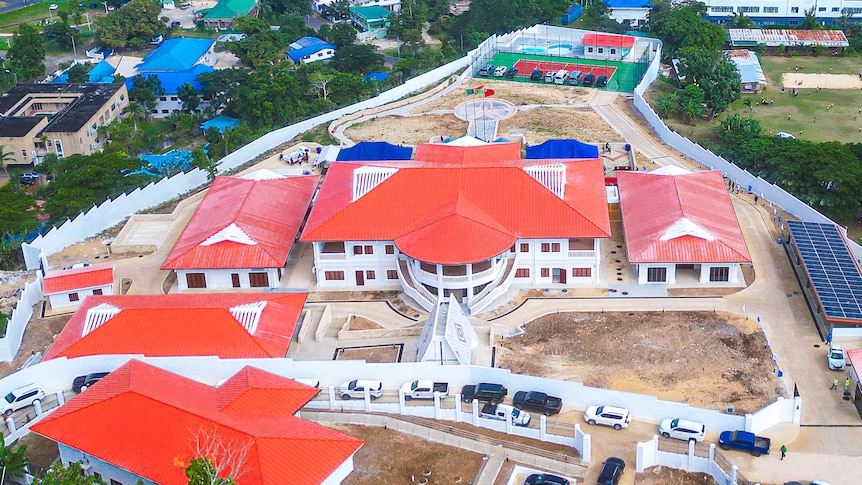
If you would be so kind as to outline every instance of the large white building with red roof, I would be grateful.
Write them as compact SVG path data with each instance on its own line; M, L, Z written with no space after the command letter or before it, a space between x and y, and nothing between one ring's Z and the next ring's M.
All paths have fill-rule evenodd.
M84 298L89 295L112 295L114 282L114 263L108 263L49 272L42 280L42 294L48 298L52 310L66 310L71 311L78 308Z
M513 287L547 287L577 284L595 285L599 282L600 240L611 235L601 160L520 160L520 143L470 147L418 145L414 161L362 162L339 162L331 165L300 239L313 243L318 289L400 288L426 310L432 310L435 300L453 294L476 314Z
M179 292L195 289L224 289L277 288L292 247L306 214L319 180L319 176L284 176L268 170L262 170L243 177L217 177L163 264L161 269L176 270Z
M253 367L245 367L217 388L212 387L133 359L33 425L31 430L58 443L62 464L80 462L86 473L113 485L134 485L140 478L145 484L182 485L189 483L184 471L191 460L203 456L227 468L241 470L237 483L244 485L337 485L353 471L353 455L364 444L361 440L295 416L299 409L315 396L320 390Z
M679 174L623 172L618 174L621 211L629 263L637 266L639 284L678 284L680 275L690 274L694 283L739 284L739 265L750 263L751 259L722 175L718 170Z
M216 356L220 358L280 358L285 356L308 293L220 293L218 294L89 296L71 318L45 354L44 360L60 357L72 358L91 355L118 354L139 354L147 356Z

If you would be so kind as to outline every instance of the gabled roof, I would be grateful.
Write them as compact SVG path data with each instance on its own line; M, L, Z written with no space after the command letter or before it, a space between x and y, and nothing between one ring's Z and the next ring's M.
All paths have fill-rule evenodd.
M305 57L326 49L336 50L336 46L321 39L314 37L303 37L290 44L291 49L286 54L295 62L299 62Z
M44 277L42 282L43 294L47 295L70 292L71 291L110 285L114 282L114 263L105 263L81 268L60 270L50 272Z
M854 349L850 349L846 351L846 354L851 366L856 369L862 369L862 348L858 348ZM857 376L860 371L857 370ZM860 375L859 378L862 378Z
M370 20L384 19L392 13L383 6L374 5L372 6L349 7L349 11L363 18L366 22Z
M213 45L216 41L209 39L187 38L175 38L166 40L155 50L148 53L137 67L138 72L149 71L183 71L191 69L198 61Z
M248 450L241 468L245 470L238 482L244 485L304 485L321 483L362 446L362 441L321 425L295 417L296 411L316 394L318 390L252 367L245 367L218 389L132 359L86 391L76 396L30 428L39 434L154 482L166 485L184 485L189 482L184 473L189 461L200 454L195 448L196 438Z
M454 159L452 164L433 162L338 163L331 166L307 222L301 241L347 241L378 240L393 241L403 253L422 261L446 264L460 264L481 261L500 254L521 238L575 238L610 237L610 229L604 185L602 164L599 160L555 161L512 160L504 163L492 162L481 164L468 154ZM382 165L388 176L353 201L353 184L366 180L354 175L358 170ZM563 198L527 172L533 167L556 169L557 182L563 184Z
M633 47L636 38L632 36L610 34L588 33L583 36L581 43L583 45L598 46L605 46L625 48L629 49Z
M468 165L496 163L520 159L521 142L508 142L477 145L466 145L427 143L417 145L414 159L418 161L452 164Z
M156 76L159 80L161 86L167 95L173 95L178 94L180 86L187 83L192 85L198 92L201 88L201 84L197 79L199 75L204 73L213 72L215 69L204 64L196 64L191 69L179 71L157 71L153 72L145 71L139 71L138 75L146 78L152 75ZM126 79L127 89L131 89L134 77Z
M618 177L621 209L629 262L634 263L737 263L750 262L750 256L720 171L705 171L681 175L666 175L638 172L619 172Z
M250 12L257 2L257 0L220 0L214 7L207 9L203 9L197 12L204 12L203 18L208 20L225 19L231 19L246 15Z
M307 293L231 293L227 294L133 295L88 296L63 329L45 355L44 360L62 356L71 358L89 355L110 354L141 354L149 356L218 356L222 358L262 358L285 357L288 347L306 298Z
M278 268L284 266L303 220L318 182L319 176L308 176L280 177L257 180L240 177L217 177L163 264L161 269L262 268Z

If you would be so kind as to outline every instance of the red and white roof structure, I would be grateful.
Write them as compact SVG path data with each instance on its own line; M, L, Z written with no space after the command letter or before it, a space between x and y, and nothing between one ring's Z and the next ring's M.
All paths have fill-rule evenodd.
M432 161L338 163L331 166L306 224L301 241L359 241L378 240L393 241L402 253L422 261L441 264L463 264L485 260L503 253L521 238L610 238L610 227L603 178L603 168L600 160L499 160L482 161L472 154L487 147L438 147L424 148L420 144L416 156L425 156ZM450 163L444 160L453 153Z
M114 263L106 263L78 268L52 271L45 276L42 281L43 295L48 295L65 293L79 290L104 286L112 285L114 281Z
M148 356L217 356L221 358L279 358L285 356L308 293L232 293L228 294L166 295L130 295L88 296L63 329L45 355L45 360L63 356L71 358L90 355L113 354L142 354Z
M418 161L449 164L472 165L480 164L485 165L521 159L521 142L495 143L491 144L483 142L479 145L438 144L434 143L418 144L413 158Z
M241 177L217 177L162 266L162 269L275 268L284 266L306 213L319 180L319 176L305 176L287 177L265 170L252 174L253 178Z
M720 171L705 171L679 175L667 175L638 172L619 172L618 177L621 209L629 262L634 263L743 263L751 261L749 253Z
M631 49L633 46L636 38L632 36L598 33L586 33L581 40L581 44L585 46L610 47L617 47Z
M233 456L229 465L237 466L244 472L237 481L242 485L305 485L322 483L362 446L362 441L321 425L295 417L295 413L318 393L318 389L251 367L245 367L219 387L215 388L141 362L132 360L33 425L30 430L55 441L156 483L167 485L186 485L185 469L191 460L207 453L195 448L196 440L214 442L246 452L243 461ZM219 460L218 456L206 456L212 460Z

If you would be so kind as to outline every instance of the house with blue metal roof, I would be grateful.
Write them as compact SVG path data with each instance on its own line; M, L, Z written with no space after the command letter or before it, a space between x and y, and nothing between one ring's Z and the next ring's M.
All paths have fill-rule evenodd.
M192 69L195 65L200 64L214 66L217 60L213 49L215 41L208 39L186 38L168 39L155 50L148 53L137 67L138 72L148 72L159 71L172 72Z
M638 28L646 24L648 20L649 12L651 8L651 0L602 0L606 3L610 10L609 14L610 18L620 23L627 23L633 28Z
M162 71L144 72L139 72L139 76L149 77L150 76L156 76L165 92L158 99L156 105L151 111L150 117L160 118L166 117L174 112L182 110L182 101L178 98L179 88L185 84L190 84L195 90L200 91L201 85L197 79L199 75L215 71L212 67L203 64L199 64L188 70L169 72ZM131 89L133 81L133 77L126 80L127 89ZM206 103L202 101L196 112L199 112L206 107Z
M93 65L88 72L89 79L88 79L87 83L114 83L114 73L116 68L104 60ZM52 81L53 84L63 84L68 83L68 69Z
M336 49L335 45L327 42L316 37L311 37L305 36L290 44L291 49L286 52L286 57L291 60L296 64L306 64L311 62L327 60L334 56Z
M740 88L742 93L759 93L767 84L767 80L758 58L755 52L744 49L739 50L729 50L724 52L734 64L741 77L741 84Z

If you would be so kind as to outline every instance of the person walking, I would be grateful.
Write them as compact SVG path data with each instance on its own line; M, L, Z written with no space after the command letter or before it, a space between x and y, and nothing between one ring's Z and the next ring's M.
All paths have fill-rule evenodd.
M784 461L783 460L785 457L787 450L787 449L786 445L782 445L780 449L781 456L780 460Z
M845 393L848 392L851 384L851 380L849 376L845 379L844 388Z
M830 389L831 390L837 390L838 388L838 377L834 378L833 377L832 386Z

